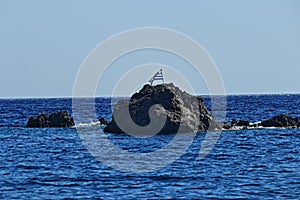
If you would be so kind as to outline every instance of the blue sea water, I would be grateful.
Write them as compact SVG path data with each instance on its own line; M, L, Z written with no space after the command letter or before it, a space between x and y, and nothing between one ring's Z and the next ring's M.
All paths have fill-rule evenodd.
M150 198L165 199L175 198L202 199L300 199L300 129L265 129L232 131L222 132L221 136L208 156L202 159L198 156L200 147L205 135L201 133L197 135L189 149L175 162L159 170L147 173L125 173L106 166L91 155L80 139L75 128L44 128L40 129L24 128L29 116L45 112L50 113L65 110L72 112L72 99L1 99L0 107L0 199L58 199L81 198L120 199ZM300 95L242 95L242 96L227 96L227 119L245 119L254 122L263 120L278 114L286 113L295 116L300 116ZM114 143L125 150L136 152L148 152L164 147L175 135L157 135L150 138L138 140L128 135L107 134ZM96 98L97 117L105 117L108 121L111 116L111 100L107 98ZM209 99L205 99L209 108ZM130 168L130 159L128 163Z

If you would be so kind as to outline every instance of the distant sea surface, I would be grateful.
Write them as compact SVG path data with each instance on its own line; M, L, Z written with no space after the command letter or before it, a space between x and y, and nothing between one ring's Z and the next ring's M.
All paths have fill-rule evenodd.
M106 166L92 156L82 143L75 128L23 128L30 116L42 113L49 113L66 110L72 113L72 99L4 99L0 100L0 199L57 199L80 198L121 199L148 198L168 199L173 198L204 199L300 199L300 129L266 129L231 131L223 132L217 143L208 156L203 159L198 157L200 147L205 135L200 133L196 137L189 149L175 162L157 171L146 173L136 174L120 172ZM227 96L227 120L236 119L244 119L253 122L262 121L278 114L286 113L294 116L300 116L300 95L241 95L241 96ZM145 139L137 139L127 135L107 134L112 141L121 148L137 152L146 152L160 148L175 135L158 135ZM111 98L96 98L96 105L97 117L102 117L111 120ZM209 99L205 98L205 102L210 107Z

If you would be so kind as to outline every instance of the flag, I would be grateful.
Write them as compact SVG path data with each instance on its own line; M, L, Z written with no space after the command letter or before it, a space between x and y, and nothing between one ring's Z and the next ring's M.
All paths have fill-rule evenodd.
M163 72L162 74L162 69L159 70L159 71L155 73L153 77L149 80L150 84L152 85L155 80L162 80L164 83Z

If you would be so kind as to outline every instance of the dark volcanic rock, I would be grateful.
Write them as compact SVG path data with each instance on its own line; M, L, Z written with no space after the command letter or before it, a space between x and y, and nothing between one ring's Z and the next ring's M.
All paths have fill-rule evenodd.
M202 98L194 96L182 91L171 83L153 86L147 84L138 92L132 95L131 100L123 100L118 102L114 107L112 121L105 127L104 132L119 133L129 132L124 130L124 126L121 128L118 120L122 120L122 124L125 124L125 129L133 132L141 130L137 127L145 127L151 124L156 127L155 123L159 124L160 121L165 121L163 128L158 130L161 133L192 132L204 132L213 127L215 128L219 128L217 123L215 123L213 117L204 104ZM132 118L134 124L130 122Z
M270 127L289 128L293 128L300 127L300 122L298 117L296 117L294 118L287 114L280 114L282 115L275 116L271 118L260 123L250 123L250 122L246 120L242 120L238 121L234 119L230 122L232 123L226 122L224 122L223 125L223 129L230 130L250 129L260 128L265 127Z
M297 126L298 122L297 123L297 118L294 119L290 116L286 114L282 114L277 116L276 116L270 119L264 121L260 123L261 126L266 127L290 127Z
M25 127L32 128L37 128L56 127L68 127L76 125L74 123L74 122L73 118L71 118L68 112L64 111L65 112L60 112L49 114L41 114L36 117L30 117Z
M237 121L236 119L232 119L231 124L231 126L236 126L238 122Z
M249 126L250 125L249 121L245 120L241 120L237 123L235 124L238 126Z
M229 129L233 127L231 126L233 126L231 122L224 122L223 124L223 128L228 130Z
M103 118L99 118L100 125L108 125L108 121L107 121Z

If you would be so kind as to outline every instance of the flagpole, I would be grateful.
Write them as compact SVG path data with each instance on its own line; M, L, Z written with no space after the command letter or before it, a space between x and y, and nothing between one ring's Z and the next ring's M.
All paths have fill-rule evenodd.
M162 68L161 67L161 71L163 83L164 85L164 80Z

